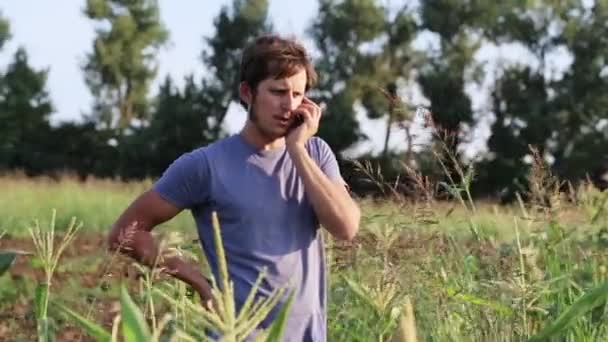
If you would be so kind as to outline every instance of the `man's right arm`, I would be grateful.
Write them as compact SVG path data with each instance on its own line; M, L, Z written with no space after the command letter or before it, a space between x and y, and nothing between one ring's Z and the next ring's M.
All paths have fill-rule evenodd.
M175 256L166 256L160 255L158 244L152 236L151 231L154 227L171 219L182 210L164 199L155 190L149 190L137 198L120 216L113 226L108 236L108 242L111 250L118 251L133 258L142 264L151 267L158 267L167 273L189 284L198 292L205 304L209 305L212 297L210 285L200 271L200 267Z

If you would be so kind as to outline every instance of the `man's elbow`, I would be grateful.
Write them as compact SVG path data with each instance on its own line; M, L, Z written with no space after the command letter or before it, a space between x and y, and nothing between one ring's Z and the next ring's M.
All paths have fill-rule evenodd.
M358 227L353 227L343 233L340 239L346 241L352 241L355 237L357 233L358 229Z
M352 241L355 237L359 230L360 222L360 218L358 215L357 217L353 223L352 223L347 231L347 233L345 236L345 240L348 241Z
M352 241L355 237L359 229L360 223L360 213L357 209L347 220L344 220L337 231L338 233L334 235L337 239L347 241Z

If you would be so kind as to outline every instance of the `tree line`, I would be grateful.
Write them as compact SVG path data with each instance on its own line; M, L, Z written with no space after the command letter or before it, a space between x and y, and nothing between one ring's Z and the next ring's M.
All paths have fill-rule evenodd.
M475 194L505 197L524 186L530 167L530 146L534 146L556 175L565 180L576 181L603 174L608 166L608 30L608 0L518 1L499 2L456 0L427 0L414 7L409 1L384 3L372 0L319 0L319 8L305 33L317 50L314 62L320 76L318 85L310 94L314 101L328 105L319 133L339 155L366 138L355 115L388 120L382 154L358 157L380 163L387 179L403 173L404 164L445 178L434 158L451 155L446 161L464 159L463 147L475 142L474 132L484 125L490 133L484 149L475 155ZM210 143L227 135L223 125L229 106L238 102L236 81L241 50L254 36L275 31L268 15L268 0L235 0L228 6L224 6L214 20L214 35L207 37L199 59L207 73L201 77L187 76L181 87L168 75L161 84L155 96L151 96L151 83L157 76L158 52L167 42L171 31L160 21L160 10L155 0L87 0L82 12L97 30L81 70L95 101L82 122L51 125L49 120L54 108L45 83L49 70L37 70L29 65L27 51L20 47L8 65L0 67L0 171L22 170L29 175L74 173L83 178L90 176L129 179L156 177L181 153ZM436 133L427 145L416 146L414 109L421 104L429 108ZM526 52L528 62L514 62L498 59L492 66L480 57L487 48L512 47ZM390 150L388 142L397 129L406 132L400 151ZM10 22L0 16L0 49L10 37ZM455 165L447 163L448 172L456 176ZM422 99L411 96L411 89L418 89ZM567 64L563 70L555 70L556 63ZM353 174L347 165L344 173Z

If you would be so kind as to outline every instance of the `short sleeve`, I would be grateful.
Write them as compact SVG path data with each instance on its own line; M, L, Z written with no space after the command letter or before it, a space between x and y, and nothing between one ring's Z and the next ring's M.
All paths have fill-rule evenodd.
M159 180L154 184L153 189L162 197L181 209L191 208L206 201L210 192L209 167L207 159L203 150L195 150L184 154L174 161L165 171Z
M336 158L333 152L330 147L325 141L318 137L314 137L309 140L309 152L312 158L316 160L320 168L329 179L335 182L340 182L346 185L346 184L341 175L338 163Z

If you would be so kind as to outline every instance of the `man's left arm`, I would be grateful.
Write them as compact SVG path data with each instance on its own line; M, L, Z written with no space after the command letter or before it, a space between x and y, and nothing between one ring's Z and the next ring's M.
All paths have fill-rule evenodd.
M357 232L359 227L360 217L360 209L348 192L342 180L338 181L334 181L330 180L311 157L304 145L294 144L288 146L288 151L304 184L306 194L320 222L336 239L349 240L353 239Z

